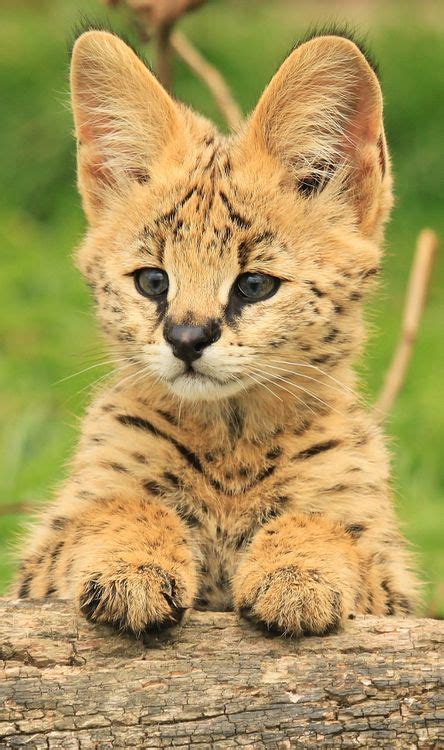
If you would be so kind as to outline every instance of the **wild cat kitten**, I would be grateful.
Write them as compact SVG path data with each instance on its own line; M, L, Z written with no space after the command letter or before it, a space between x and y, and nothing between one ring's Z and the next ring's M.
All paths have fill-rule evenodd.
M71 84L78 149L79 185L89 229L76 258L94 293L101 323L120 359L116 380L97 397L87 413L69 477L27 545L17 585L18 596L71 598L87 618L138 633L179 621L187 608L237 609L241 615L288 634L324 634L335 630L355 613L408 614L417 595L405 544L397 529L389 486L388 458L381 433L355 394L352 366L363 340L361 303L378 269L382 229L392 203L390 169L383 129L381 88L370 63L352 40L339 36L318 36L299 45L282 64L241 132L224 137L209 122L172 99L140 60L118 37L101 30L81 34L73 50Z

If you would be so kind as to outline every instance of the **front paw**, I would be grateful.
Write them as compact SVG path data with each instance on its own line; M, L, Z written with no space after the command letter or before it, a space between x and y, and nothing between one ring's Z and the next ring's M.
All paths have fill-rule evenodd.
M242 616L256 623L265 625L271 631L293 636L310 635L325 635L336 631L344 621L344 601L340 591L328 582L317 569L303 569L296 565L290 565L279 567L267 573L263 573L254 564L247 565L236 575L235 586L235 597L238 610Z
M78 607L87 619L93 622L107 623L123 631L129 631L139 635L144 632L169 627L180 622L186 609L192 605L187 591L186 578L180 578L176 573L174 576L156 564L145 563L138 566L122 563L113 570L93 573L84 579L80 585L78 595Z

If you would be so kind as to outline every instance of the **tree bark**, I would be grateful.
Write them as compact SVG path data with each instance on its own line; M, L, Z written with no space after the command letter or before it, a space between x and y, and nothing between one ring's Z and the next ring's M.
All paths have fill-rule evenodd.
M442 675L444 631L442 622L426 619L360 617L350 622L347 630L337 635L291 640L262 633L230 613L191 612L186 623L175 630L148 637L143 642L88 623L74 613L68 602L14 601L0 600L0 747L81 749L185 747L210 748L349 748L442 748L444 716Z

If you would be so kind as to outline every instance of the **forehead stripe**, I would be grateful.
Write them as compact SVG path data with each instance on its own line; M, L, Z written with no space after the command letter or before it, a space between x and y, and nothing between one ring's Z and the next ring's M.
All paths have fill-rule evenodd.
M270 242L276 239L276 235L268 230L260 234L255 236L250 239L241 241L238 247L238 257L241 268L245 267L249 260L250 255L257 246L265 242ZM255 260L259 260L258 256Z
M251 227L251 221L242 216L235 210L227 196L224 192L220 191L219 194L222 201L226 207L228 212L229 217L231 221L241 228L246 229Z
M176 216L178 212L192 196L198 190L197 186L193 186L187 193L170 211L163 214L156 219L155 222L156 225L163 224L170 224Z

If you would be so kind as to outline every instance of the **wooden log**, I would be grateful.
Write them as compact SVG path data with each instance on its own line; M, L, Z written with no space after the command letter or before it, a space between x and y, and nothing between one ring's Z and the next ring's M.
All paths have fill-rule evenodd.
M185 625L140 641L88 623L74 613L69 602L14 601L0 600L0 747L83 749L184 747L211 748L356 748L443 748L443 687L442 682L444 623L429 619L361 617L351 621L346 631L337 635L291 640L269 635L239 621L233 613L191 612Z

